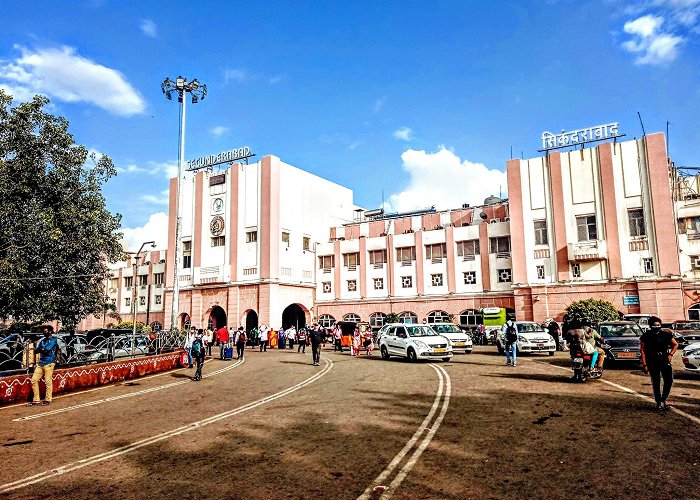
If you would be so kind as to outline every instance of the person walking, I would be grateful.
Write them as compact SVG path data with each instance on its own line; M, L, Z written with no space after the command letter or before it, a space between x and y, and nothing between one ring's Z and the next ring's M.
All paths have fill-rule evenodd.
M305 349L308 343L307 329L304 325L299 331L297 335L298 339L298 346L297 353L305 353Z
M196 330L193 326L188 332L186 338L184 347L188 355L188 368L193 368L192 345L193 340L194 342Z
M237 353L237 359L240 360L244 359L244 352L247 339L246 333L243 327L241 326L236 333L235 340L236 349Z
M322 333L320 328L313 328L309 333L309 337L312 349L313 361L314 366L320 366L320 355L322 340Z
M501 340L505 348L507 366L516 366L517 360L517 341L518 339L517 326L514 320L508 319L506 323L503 325L501 333Z
M336 325L333 332L334 344L334 351L338 351L342 353L342 331L340 326Z
M211 353L213 341L213 333L211 329L207 329L204 338L205 343L207 352L207 355L211 357Z
M560 335L559 326L557 322L551 319L550 320L547 326L548 333L551 335L555 343L555 350L559 351L561 347L560 342Z
M267 351L268 338L269 332L269 327L264 323L259 330L259 338L260 342L259 347L260 352Z
M200 381L202 377L202 367L204 362L205 356L205 342L202 329L199 329L196 334L192 342L191 352L193 357L196 364L196 371L194 377L191 379L195 381Z
M643 333L640 339L641 361L643 372L650 374L656 406L658 412L668 411L671 407L666 402L671 390L673 379L672 359L678 348L678 344L669 330L661 328L661 319L653 315L649 320L650 329ZM663 376L663 390L661 390L661 380Z
M278 332L278 349L282 349L282 350L286 348L286 335L287 333L284 327L280 327L279 331Z
M27 406L40 405L50 405L52 401L53 379L53 374L59 349L57 340L53 335L54 328L50 325L45 325L42 328L43 337L38 343L35 349L35 353L40 355L39 363L35 367L32 378L33 400ZM42 404L39 389L39 381L43 378L45 382L46 390L44 402Z
M294 328L293 325L291 328L287 330L287 339L290 351L291 350L293 350L294 344L296 340L298 334Z
M228 329L224 326L216 330L216 337L217 343L220 348L220 359L224 360L225 351L229 345L230 337Z

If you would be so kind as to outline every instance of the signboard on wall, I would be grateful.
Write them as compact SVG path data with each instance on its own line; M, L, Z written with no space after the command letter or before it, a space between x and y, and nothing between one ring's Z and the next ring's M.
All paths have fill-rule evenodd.
M586 143L622 137L626 134L619 134L619 123L616 122L607 124L595 126L567 132L563 129L561 133L556 135L548 131L544 131L541 136L542 148L538 150L539 152L586 144Z
M623 305L628 306L635 305L639 305L639 296L637 295L625 295L627 296L623 296Z

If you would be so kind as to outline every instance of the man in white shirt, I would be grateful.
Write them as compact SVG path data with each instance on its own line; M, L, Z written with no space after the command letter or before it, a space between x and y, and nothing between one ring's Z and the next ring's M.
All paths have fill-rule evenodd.
M260 335L260 352L266 351L267 350L268 338L269 327L264 324L260 327L259 331Z

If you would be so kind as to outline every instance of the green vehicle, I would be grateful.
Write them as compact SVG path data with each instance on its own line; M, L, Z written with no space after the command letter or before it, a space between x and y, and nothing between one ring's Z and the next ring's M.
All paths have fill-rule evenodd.
M501 328L507 321L506 308L491 307L486 308L482 308L481 311L483 319L483 323L485 328L485 335L489 342L496 343L497 337L500 334Z

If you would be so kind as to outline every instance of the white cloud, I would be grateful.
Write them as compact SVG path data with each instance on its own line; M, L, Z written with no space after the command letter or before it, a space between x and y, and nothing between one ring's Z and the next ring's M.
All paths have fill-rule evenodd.
M122 228L121 230L124 236L123 240L126 251L137 251L143 242L155 240L157 249L163 249L167 248L168 240L168 215L164 212L158 212L150 215L148 220L142 227L128 228ZM149 245L148 249L151 249Z
M224 75L225 82L228 83L232 81L242 82L248 80L250 76L247 70L243 68L237 68L233 69L229 69L225 70Z
M397 130L393 132L393 137L398 140L407 141L408 141L412 140L412 136L413 132L411 128L406 127L402 127Z
M632 21L629 21L624 24L624 31L629 34L638 35L644 38L651 36L660 28L663 22L663 18L650 15L646 15L638 18Z
M440 146L437 152L431 153L410 149L402 153L403 169L410 175L407 187L400 192L390 195L386 204L386 210L402 212L425 208L435 205L438 210L461 207L464 202L473 205L481 205L486 197L499 194L500 191L506 192L506 173L500 170L490 169L483 164L460 159L453 151Z
M217 126L210 129L210 133L215 137L218 138L222 136L224 134L229 131L228 127L221 126Z
M143 33L147 36L153 38L157 37L157 26L155 22L150 19L142 19L140 23L140 28Z
M269 84L274 85L280 83L283 79L284 78L280 75L276 75L269 78L268 81Z
M162 176L169 179L177 176L178 168L178 161L164 162L147 161L144 166L133 164L129 164L125 166L117 166L116 169L118 174L140 174L144 173L150 175L154 175Z
M169 206L169 188L160 192L160 196L149 194L143 195L139 198L144 202L158 205L162 205Z
M92 104L120 116L128 116L143 113L146 106L145 101L120 72L96 63L77 54L74 48L67 47L40 49L33 51L16 45L22 56L0 66L0 86L8 90L18 100L26 100L29 95L42 94L57 100L71 103L82 102Z
M387 101L387 97L383 95L383 97L377 99L374 103L373 108L373 112L376 113L380 111L385 105Z

